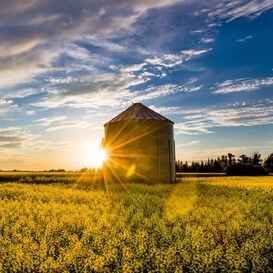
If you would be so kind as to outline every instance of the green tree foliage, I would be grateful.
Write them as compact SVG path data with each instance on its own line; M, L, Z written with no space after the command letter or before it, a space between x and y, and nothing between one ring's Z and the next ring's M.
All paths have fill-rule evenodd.
M264 163L265 168L271 172L273 172L273 153L271 153L266 159Z
M226 169L226 175L243 176L253 176L266 175L269 173L267 173L266 169L258 165L255 165L252 163L245 164L241 163L230 164Z
M254 152L252 156L248 156L244 154L240 155L236 160L235 154L229 153L226 155L219 156L217 159L209 158L205 161L198 162L194 161L189 164L188 165L187 160L184 164L183 161L179 160L176 163L176 171L179 172L225 172L228 168L230 174L230 170L236 170L239 174L239 169L241 169L243 174L247 176L246 172L249 171L249 176L256 172L261 174L266 172L264 168L269 171L273 171L273 153L265 160L263 165L263 161L261 158L261 154L258 152ZM256 168L257 165L261 168ZM233 165L237 165L234 168Z
M249 161L249 157L244 154L243 154L239 156L238 162L243 163L244 164L249 163L250 159Z
M228 156L228 164L230 165L234 163L235 163L235 155L231 154L233 153L228 153L227 158Z
M250 157L250 162L254 164L252 165L260 166L262 161L263 161L261 158L261 154L257 152L255 152L252 157L251 159Z

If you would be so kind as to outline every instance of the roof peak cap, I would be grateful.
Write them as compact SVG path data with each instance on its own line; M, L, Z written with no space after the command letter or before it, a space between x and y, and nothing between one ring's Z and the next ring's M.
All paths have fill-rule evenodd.
M130 107L125 110L108 122L106 124L108 123L112 123L121 121L138 120L156 120L167 121L173 123L172 121L159 114L153 110L144 105L144 104L137 102L138 103L133 103Z

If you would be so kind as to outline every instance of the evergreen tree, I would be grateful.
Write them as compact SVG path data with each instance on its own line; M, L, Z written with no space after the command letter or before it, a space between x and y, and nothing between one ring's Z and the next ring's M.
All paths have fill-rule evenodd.
M256 152L252 155L254 156L250 159L251 163L253 163L255 165L260 165L262 161L261 156L262 155L257 152Z
M273 172L273 153L271 153L264 162L264 164L265 168L269 170L271 172Z
M235 157L232 153L228 153L228 163L229 165L234 163L235 161Z
M239 162L244 164L249 163L249 157L244 154L240 155L238 160Z

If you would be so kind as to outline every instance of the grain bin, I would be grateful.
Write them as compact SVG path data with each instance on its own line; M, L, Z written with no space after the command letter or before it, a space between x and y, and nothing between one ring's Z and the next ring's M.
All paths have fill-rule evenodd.
M122 183L129 182L164 183L171 183L175 182L175 146L173 130L173 122L140 103L134 103L133 105L105 124L105 136L103 140L103 148L107 151L108 157L104 163L103 170L104 179L106 183L113 183L118 182Z

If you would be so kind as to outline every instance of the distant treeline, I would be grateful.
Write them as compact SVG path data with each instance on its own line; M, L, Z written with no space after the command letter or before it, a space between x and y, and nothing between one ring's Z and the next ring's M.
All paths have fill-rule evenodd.
M103 170L100 168L89 168L85 167L79 170L73 170L57 169L53 169L38 171L29 171L16 169L10 170L0 170L0 172L11 172L30 173L42 172L47 173L61 173L66 172L73 173L86 172L99 173Z
M206 161L196 162L192 161L190 165L187 161L184 162L180 160L176 161L176 172L226 172L230 170L230 169L241 168L245 169L248 168L248 171L252 167L257 169L258 166L260 170L261 168L268 172L273 172L273 152L264 160L261 159L261 154L258 152L254 152L252 156L248 156L244 154L240 155L237 159L231 152L226 155L219 156L217 159L210 158Z
M79 170L73 171L68 171L71 172L100 172L101 170L101 168L89 168L85 167ZM48 170L44 170L44 172L66 172L66 170L64 169L52 169Z

